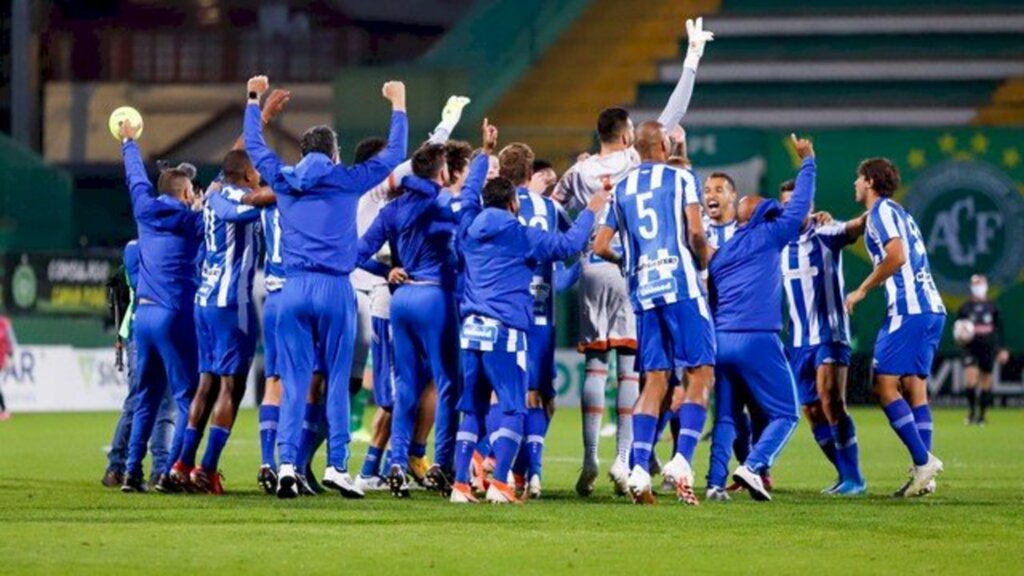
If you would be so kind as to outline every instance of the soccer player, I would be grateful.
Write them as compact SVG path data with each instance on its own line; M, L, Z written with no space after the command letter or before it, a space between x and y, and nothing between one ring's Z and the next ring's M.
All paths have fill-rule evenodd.
M976 274L971 277L971 299L963 304L957 314L958 320L963 319L970 321L974 328L972 340L961 343L965 352L963 361L965 368L966 394L969 405L969 412L965 424L986 425L986 412L992 403L992 374L996 362L1004 366L1009 360L1009 351L1001 347L1002 337L1002 325L999 310L995 302L988 298L988 280L983 274Z
M582 430L584 449L583 465L575 489L580 496L588 496L593 493L595 481L599 473L598 447L611 352L617 353L618 387L617 401L619 418L616 436L617 456L608 473L618 493L626 494L633 432L632 412L639 393L639 377L636 371L636 323L625 284L617 267L588 251L581 259L578 350L585 355L586 372L581 397L583 416ZM641 162L632 142L634 128L626 110L622 108L607 108L596 119L601 151L578 162L565 173L553 193L554 198L575 208L585 207L592 195L610 188ZM684 116L692 95L698 65L707 42L713 40L713 34L703 29L702 18L686 22L689 44L681 76L658 120L662 125L672 129Z
M368 162L348 167L339 163L336 134L326 126L313 127L304 134L300 146L304 157L297 166L286 166L263 140L259 106L260 97L269 88L266 76L258 76L249 80L244 130L246 148L257 169L276 194L281 218L281 249L287 281L281 291L277 340L291 344L280 349L282 396L278 444L279 449L278 496L287 499L298 495L296 464L301 464L298 452L303 411L317 356L323 362L327 380L328 465L323 478L324 484L347 497L363 497L362 491L355 487L347 470L350 412L348 386L357 320L355 298L348 276L355 267L356 223L355 214L359 197L382 180L405 158L407 133L404 84L397 82L385 83L382 94L391 101L393 112L387 148Z
M431 376L437 388L437 417L435 425L435 465L428 474L431 483L447 496L454 463L454 441L458 423L456 414L458 361L457 352L457 314L454 300L455 278L455 256L451 248L454 225L443 221L438 198L448 179L445 144L427 142L412 157L412 175L402 178L399 195L386 205L360 240L357 262L379 264L370 258L387 242L396 248L406 279L392 294L390 317L398 382L393 410L391 463L388 480L392 493L400 497L409 496L408 453L420 397Z
M871 289L884 284L888 306L887 319L876 340L874 354L875 391L891 425L909 452L913 463L909 481L894 494L898 497L918 497L934 492L934 479L943 470L943 463L931 453L933 422L927 396L927 380L942 333L946 311L930 272L926 247L914 218L891 198L900 185L899 171L888 159L870 158L860 163L854 185L856 200L869 211L865 243L874 264L874 270L846 299L846 308L850 314Z
M476 502L469 484L472 457L480 436L485 433L485 419L493 392L497 397L501 412L501 422L491 437L491 446L496 459L494 477L487 490L487 500L496 503L517 502L515 491L506 481L523 437L527 390L527 337L533 318L534 298L530 290L536 264L566 259L582 251L588 241L595 216L607 203L606 193L597 193L568 232L560 233L522 225L518 220L519 204L515 186L508 180L500 176L488 182L480 198L479 187L486 170L487 156L494 152L498 131L485 120L482 129L485 154L474 159L467 182L462 191L458 238L465 265L465 291L461 309L463 324L461 336L463 387L458 407L463 415L457 438L455 480L450 501L457 503Z
M783 449L799 422L795 384L778 334L782 327L780 304L782 300L781 251L785 245L799 237L800 227L813 202L815 182L815 163L812 143L792 135L792 140L802 162L792 200L784 208L776 201L748 195L740 202L737 212L738 226L734 237L716 251L709 264L709 289L717 336L716 393L716 427L722 427L724 445L730 446L735 432L734 414L738 412L737 394L745 390L770 420L746 459L733 471L733 479L745 487L756 501L769 501L771 497L759 474L771 466ZM709 487L720 487L725 479L709 479Z
M846 407L846 384L851 355L849 319L842 302L845 293L842 265L842 249L856 241L864 231L866 215L848 222L819 223L813 214L813 203L800 229L800 236L786 245L781 256L783 277L789 312L788 332L791 344L787 352L804 414L812 428L813 436L827 458L836 468L838 481L823 492L843 496L860 495L866 491L866 483L861 474L855 424ZM785 206L792 200L795 181L789 180L780 186L780 199Z
M706 249L697 184L692 173L666 165L672 144L662 124L647 121L637 128L635 146L643 162L616 185L612 204L594 242L594 253L614 263L623 263L637 320L640 366L646 378L633 414L633 467L628 480L629 491L635 503L654 503L649 466L659 418L672 391L671 411L679 410L680 432L675 454L662 473L673 481L679 499L689 505L699 504L692 491L693 477L691 462L706 419L707 400L714 382L714 332L700 271L706 264ZM686 387L670 390L670 375L679 368L685 371ZM616 230L621 238L622 256L610 245Z
M218 197L226 197L238 203L248 193L259 186L260 178L244 150L231 150L225 157L222 167L223 180L219 189L211 190L204 207L205 247L201 284L196 294L196 314L197 336L200 343L200 385L190 407L189 420L180 454L172 469L172 476L195 491L223 495L222 476L217 468L220 456L227 442L244 390L256 343L256 313L252 298L252 285L259 248L257 225L260 213L256 208L234 213L239 217L229 219L219 216L213 204ZM199 467L194 463L208 415L211 422L206 451Z
M703 206L705 215L704 228L709 247L713 251L733 237L736 230L736 209L737 193L733 179L728 174L720 172L714 172L706 179L703 190Z
M134 325L140 377L140 397L133 419L123 492L142 492L146 490L141 466L159 407L169 385L172 389L177 407L176 427L170 456L176 459L186 429L189 405L197 385L197 348L193 309L193 303L197 285L196 260L203 236L203 213L193 209L193 186L189 175L177 168L162 171L155 194L146 173L139 149L134 139L140 128L124 121L120 127L124 160L134 217L137 223L139 248L141 260Z

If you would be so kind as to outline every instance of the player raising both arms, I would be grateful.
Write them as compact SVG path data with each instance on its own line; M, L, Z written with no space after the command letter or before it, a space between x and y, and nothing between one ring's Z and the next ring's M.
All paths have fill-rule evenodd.
M910 453L913 463L909 481L895 493L896 497L913 497L925 495L934 490L934 478L943 470L943 463L931 453L933 425L927 394L927 381L944 326L946 310L930 273L926 247L913 217L891 198L900 185L899 171L888 159L873 157L860 163L854 185L856 200L869 211L865 244L876 268L846 299L847 310L852 314L856 306L870 290L885 283L888 307L887 320L879 333L874 352L875 391L891 425Z
M636 503L654 503L649 466L659 418L668 399L670 375L678 368L685 369L686 387L673 392L671 410L679 409L680 431L675 457L665 466L664 474L674 482L679 499L692 506L698 503L692 489L693 477L691 461L705 423L707 402L714 380L714 330L700 272L706 265L706 247L696 181L691 172L666 166L671 141L662 126L655 122L644 122L637 130L635 146L643 162L616 185L614 201L594 241L594 253L615 263L624 262L633 307L638 319L640 367L645 375L645 383L634 412L633 467L628 480L629 491ZM622 255L610 246L614 231L620 231Z
M582 496L591 495L599 471L598 448L611 352L616 352L618 368L618 406L617 457L609 473L619 493L626 493L633 432L632 412L639 393L639 377L635 370L636 338L636 322L625 285L617 266L601 259L588 250L581 259L579 322L580 341L577 349L585 355L586 370L582 393L584 460L575 491ZM633 144L633 126L627 111L621 108L609 108L598 114L597 133L601 143L599 152L577 163L564 174L553 194L554 198L578 208L585 206L593 194L609 189L641 163ZM713 33L703 30L702 18L686 22L689 44L680 79L658 121L670 131L685 116L692 94L698 65L707 42L713 39ZM619 250L616 242L611 249Z

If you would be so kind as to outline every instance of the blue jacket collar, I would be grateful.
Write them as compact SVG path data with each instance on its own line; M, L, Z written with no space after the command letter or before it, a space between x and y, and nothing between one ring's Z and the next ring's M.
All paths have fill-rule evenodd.
M305 190L318 182L331 173L334 167L334 162L325 154L315 152L306 155L297 165L284 167L280 172L291 187L299 190Z

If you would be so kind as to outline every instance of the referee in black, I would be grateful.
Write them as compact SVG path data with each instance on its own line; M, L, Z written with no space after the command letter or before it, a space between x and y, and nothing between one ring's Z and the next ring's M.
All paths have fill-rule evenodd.
M966 391L969 407L969 415L964 423L982 425L986 424L986 410L992 403L992 373L996 362L1004 366L1009 359L1008 350L1001 347L1002 339L1002 328L999 311L995 303L988 298L988 281L984 275L976 274L971 277L971 299L963 304L959 310L957 318L970 320L974 326L974 338L963 344L966 387Z

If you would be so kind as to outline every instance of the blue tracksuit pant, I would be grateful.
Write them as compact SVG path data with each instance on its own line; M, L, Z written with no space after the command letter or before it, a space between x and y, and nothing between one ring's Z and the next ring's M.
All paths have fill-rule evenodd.
M350 410L348 389L357 325L357 310L355 294L347 275L335 275L310 272L290 273L278 299L277 358L282 386L282 396L278 429L278 449L281 464L297 465L299 458L299 448L308 393L315 365L323 365L326 377L326 409L328 428L328 465L347 471Z
M435 427L435 450L434 461L444 469L449 470L453 467L455 438L459 423L457 414L459 345L455 302L451 293L440 286L428 284L407 284L396 290L392 298L390 318L396 369L398 377L393 412L391 446L392 461L408 469L408 450L416 420L420 395L432 378L437 388L437 407Z

